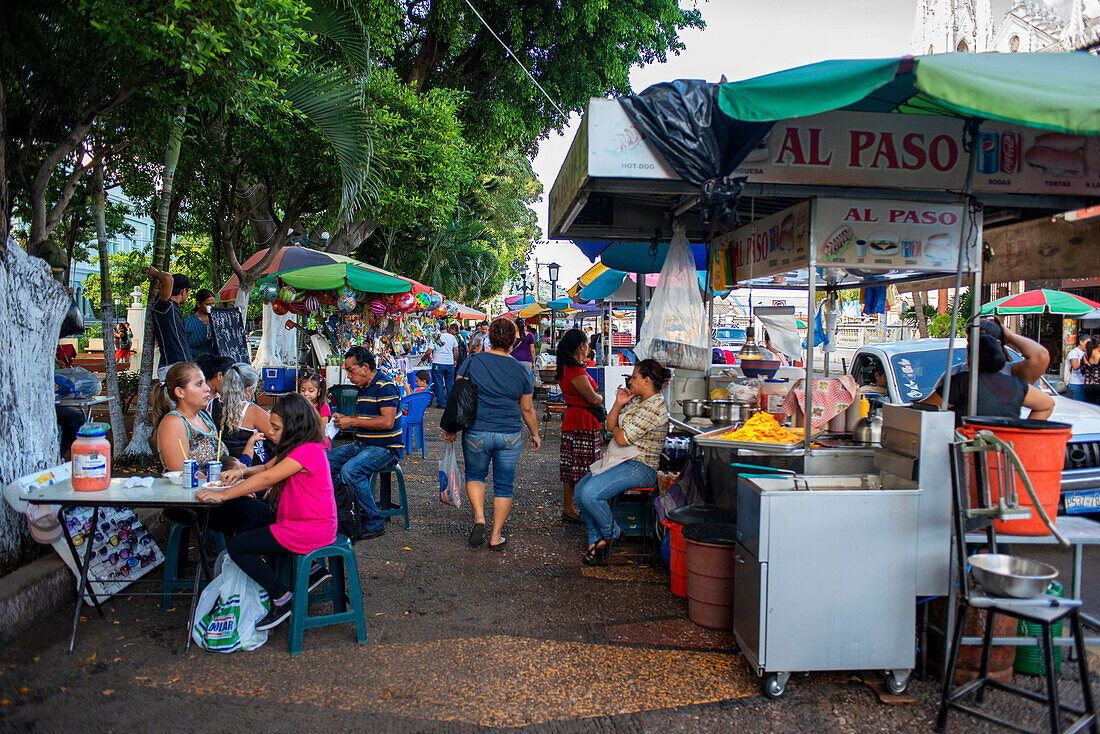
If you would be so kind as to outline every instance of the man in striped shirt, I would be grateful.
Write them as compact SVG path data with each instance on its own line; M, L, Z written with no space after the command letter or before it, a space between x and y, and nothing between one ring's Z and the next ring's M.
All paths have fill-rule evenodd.
M398 463L404 451L399 389L392 377L378 369L375 355L360 345L347 350L343 366L353 384L359 388L355 416L334 414L333 419L338 429L354 429L356 438L353 442L333 449L328 453L334 486L341 481L353 490L363 511L363 538L371 538L383 535L385 528L385 519L379 512L370 487L370 479L373 474Z

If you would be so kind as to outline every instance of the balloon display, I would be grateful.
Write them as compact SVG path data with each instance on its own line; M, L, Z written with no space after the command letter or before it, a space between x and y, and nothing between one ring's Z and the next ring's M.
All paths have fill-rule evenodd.
M369 306L371 313L376 314L382 314L386 312L386 307L385 302L380 299L373 299L369 302Z
M297 292L292 286L283 286L278 293L278 299L287 304L292 303L297 297Z
M423 310L426 310L430 308L434 308L432 305L428 294L423 292L416 294L415 299L418 307Z
M273 301L277 299L279 290L278 285L274 282L269 282L261 285L258 292L261 300L268 302Z
M410 292L399 294L396 303L400 310L407 312L414 310L417 306L416 296Z
M344 312L352 312L356 307L357 303L355 295L350 289L342 289L349 291L346 293L342 291L338 294L336 301L336 306L339 311Z
M281 300L277 300L272 303L272 310L278 315L285 315L289 312L289 308L287 304Z
M303 304L307 312L315 312L320 310L321 306L319 298L314 295L309 295L304 299Z
M444 299L442 295L435 292L428 294L430 307L434 309L438 309L443 303Z

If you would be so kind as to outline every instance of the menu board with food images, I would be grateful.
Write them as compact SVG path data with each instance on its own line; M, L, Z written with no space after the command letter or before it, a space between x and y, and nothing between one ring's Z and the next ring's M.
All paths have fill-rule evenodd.
M717 239L712 244L712 287L720 290L735 287L739 282L764 276L776 275L806 267L809 251L810 201L806 200L740 228Z
M887 272L897 270L937 271L955 271L962 232L964 204L937 204L907 201L818 198L815 204L816 261L819 266L850 267L853 274L858 275L868 272Z

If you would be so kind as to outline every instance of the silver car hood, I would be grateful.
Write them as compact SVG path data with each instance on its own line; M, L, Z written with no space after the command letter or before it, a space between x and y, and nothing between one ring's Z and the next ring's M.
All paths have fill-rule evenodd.
M1078 439L1090 435L1100 437L1100 406L1085 402L1074 400L1058 394L1052 396L1055 402L1055 406L1049 420L1059 422L1067 423L1072 426L1073 436Z

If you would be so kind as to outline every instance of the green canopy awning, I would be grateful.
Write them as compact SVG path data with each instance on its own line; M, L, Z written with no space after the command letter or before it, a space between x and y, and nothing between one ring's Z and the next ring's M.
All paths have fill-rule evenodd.
M338 262L330 264L314 266L273 274L261 280L260 283L279 278L286 284L298 289L311 290L325 290L348 286L355 290L363 292L389 294L409 292L413 287L411 282L355 263Z
M1100 134L1100 58L1086 53L954 53L890 59L831 60L790 69L742 81L719 84L718 101L721 110L734 119L747 122L765 122L809 116L838 109L866 112L896 112L982 118L1071 133Z

